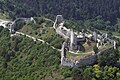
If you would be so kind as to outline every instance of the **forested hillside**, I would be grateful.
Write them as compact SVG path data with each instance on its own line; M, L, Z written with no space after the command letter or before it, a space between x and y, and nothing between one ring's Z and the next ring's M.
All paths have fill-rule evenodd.
M0 8L2 12L5 11L9 12L9 14L12 18L16 17L13 15L27 17L33 16L50 15L54 15L61 14L67 19L74 19L72 18L79 20L84 19L93 18L99 15L104 16L102 17L108 20L112 21L119 17L120 17L120 0L44 0L46 1L42 0L0 0Z
M13 37L11 38L8 30L1 27L0 28L0 61L0 80L13 80L11 79L20 80L39 80L53 78L52 80L61 78L61 74L59 72L60 55L58 51L52 49L51 47L40 42L36 42L36 43L31 39L27 38L23 36ZM56 75L58 75L60 76L57 78Z
M0 28L0 69L0 80L119 80L120 78L120 56L120 52L117 50L112 50L105 53L105 54L98 58L97 64L93 65L94 66L89 66L82 68L76 68L64 67L60 66L60 53L57 51L52 49L51 47L40 42L35 42L31 39L28 38L24 36L19 36L13 37L11 38L8 30L1 27Z
M33 16L36 21L36 25L31 22L26 24L19 22L18 22L16 30L17 30L26 34L28 34L37 38L40 38L49 43L50 43L50 45L46 45L46 43L44 43L37 41L35 42L31 39L27 37L23 36L18 36L10 37L10 35L9 30L5 29L0 26L0 80L120 80L120 26L120 0L0 0L0 19L10 19L8 18L14 19L18 17L29 17ZM115 50L111 49L110 51L106 51L104 54L99 57L96 63L96 64L80 68L75 68L65 67L61 66L60 61L60 52L52 48L51 46L53 46L58 49L61 49L61 45L64 41L60 36L56 34L55 30L52 28L53 24L51 21L44 20L45 16L52 18L59 14L62 14L65 19L65 24L64 24L67 28L72 29L77 31L81 31L84 27L85 31L86 29L93 30L99 30L97 31L108 33L108 36L118 40L117 45L118 48ZM42 18L40 17L36 17L38 16L42 16ZM78 20L75 23L74 20Z

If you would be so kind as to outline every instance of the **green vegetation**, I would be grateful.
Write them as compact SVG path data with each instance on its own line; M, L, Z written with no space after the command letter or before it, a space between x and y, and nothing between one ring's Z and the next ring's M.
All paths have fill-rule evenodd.
M31 39L27 38L24 36L18 36L11 38L8 30L1 27L0 28L0 71L0 80L11 80L15 79L22 80L63 80L109 80L107 79L114 80L119 80L120 78L120 72L119 68L120 64L120 52L117 50L111 50L107 52L98 58L98 60L96 64L92 66L89 66L79 69L67 67L64 67L60 66L60 52L57 51L52 49L49 45L44 44L40 42L35 42ZM45 32L38 36L37 34L36 36L34 31L35 31L43 29L42 27L35 28L36 26L30 26L32 25L36 25L34 24L29 23L20 29L21 32L22 30L25 32L29 34L30 34L29 31L33 32L31 34L31 35L36 37L44 39L49 42L50 41L51 42L58 38L51 39L51 36L50 38L51 34L53 37L55 33L54 29L49 27L43 27L45 28ZM87 56L82 53L80 54L77 55L78 56ZM46 37L44 37L48 35L50 35L50 36ZM41 26L40 23L38 26ZM50 29L47 31L47 28ZM76 57L76 55L73 55L74 56ZM34 28L36 29L34 30L33 28ZM58 42L57 40L56 43ZM69 52L68 55L69 57Z
M9 17L8 13L1 13L0 11L0 19L9 19Z
M68 52L67 51L66 56L68 59L76 60L79 60L91 55L92 55L93 52L87 54L83 52L79 52L78 54L75 54Z
M62 37L57 34L56 33L56 32L52 26L54 24L50 21L46 20L42 17L40 18L35 18L37 23L38 24L33 24L32 22L28 23L22 27L21 28L19 31L24 33L35 37L43 40L49 43L53 46L57 48L61 49L61 46L64 40L65 39L61 38Z
M104 54L98 58L98 64L102 66L108 65L109 66L115 66L119 68L120 66L119 67L117 61L119 61L120 56L120 52L117 50L111 50L106 52L104 53L106 54Z
M94 54L98 53L98 49L96 45L93 47L93 51L96 53Z
M60 65L59 67L60 61L60 55L58 51L52 49L51 47L40 42L35 42L32 40L23 36L18 36L11 38L10 37L9 31L6 29L2 29L4 28L0 27L0 60L0 80L13 80L11 79L20 80L36 80L51 79L52 77L52 80L61 79L62 79L62 75L59 73ZM57 77L58 76L60 77Z
M102 15L104 18L105 19L113 21L114 20L119 17L120 17L120 8L119 10L120 5L120 1L118 0L87 0L63 0L65 1L61 0L62 1L52 0L53 1L49 0L44 1L40 0L19 0L21 1L15 0L1 0L0 3L0 8L2 12L6 11L10 13L8 14L13 18L22 16L21 17L39 16L44 15L50 16L49 17L54 15L61 14L67 19L74 19L81 20L85 19L94 18L99 15Z
M35 19L37 24L33 24L32 22L26 24L24 23L18 22L16 30L18 30L25 33L35 37L38 38L42 39L49 43L51 44L47 45L40 42L39 41L35 42L33 40L23 36L10 37L9 31L0 27L0 80L120 80L120 38L120 8L120 1L118 0L65 0L61 0L57 1L53 0L48 0L44 1L40 0L0 0L0 19L10 19L8 18L14 19L18 17L34 17ZM60 66L60 52L57 51L52 49L50 45L54 46L55 47L60 49L63 42L63 40L60 36L56 34L55 30L52 27L53 23L49 20L45 20L45 18L40 16L45 16L50 18L51 19L55 20L55 15L57 15L58 14L62 14L64 18L69 19L71 20L66 20L65 25L67 28L71 28L77 31L81 31L81 29L86 29L84 30L90 29L91 31L96 30L101 32L105 32L109 34L108 36L118 41L117 44L119 48L116 50L110 49L112 50L107 51L102 55L99 57L95 65L91 66L87 66L82 68L73 68ZM78 59L83 57L84 56L88 56L88 54L83 54L81 51L80 54L75 55L68 52L66 57L74 58ZM84 45L86 48L87 52L93 51L92 50L88 45ZM99 49L99 50L103 50L111 46L109 45L105 45L105 46ZM35 17L33 16L38 16L40 17ZM95 51L96 53L96 48Z
M69 52L66 53L66 56L68 59L79 60L92 55L94 52L96 53L106 50L106 49L111 47L112 45L111 44L107 44L107 43L98 48L97 49L96 43L91 41L90 44L87 44L87 42L84 44L83 45L85 49L85 52L81 51L77 53L77 50L76 53L78 54L74 54Z
M117 50L109 50L111 51L106 51L104 54L99 57L98 58L97 64L96 64L92 66L88 66L81 69L69 69L71 68L64 69L63 75L66 77L70 76L71 75L72 75L72 79L75 80L119 80L120 78L120 63L119 65L120 59L120 52Z

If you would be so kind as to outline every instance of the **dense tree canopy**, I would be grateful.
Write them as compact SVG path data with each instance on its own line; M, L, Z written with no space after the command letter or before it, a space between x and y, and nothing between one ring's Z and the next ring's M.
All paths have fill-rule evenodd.
M84 19L93 18L99 15L103 16L105 19L110 20L111 20L111 21L116 19L116 18L120 17L120 1L118 0L58 0L60 1L56 0L44 0L46 1L42 0L1 0L0 3L0 8L3 12L3 10L8 11L11 17L16 17L13 15L19 16L17 17L22 16L24 17L37 16L49 14L53 15L62 14L65 18L70 19L74 18L75 19L79 20Z

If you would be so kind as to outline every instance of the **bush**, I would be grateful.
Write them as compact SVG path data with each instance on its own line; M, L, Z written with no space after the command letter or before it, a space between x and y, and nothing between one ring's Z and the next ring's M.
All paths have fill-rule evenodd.
M96 53L94 54L98 53L98 49L96 45L93 47L93 51Z

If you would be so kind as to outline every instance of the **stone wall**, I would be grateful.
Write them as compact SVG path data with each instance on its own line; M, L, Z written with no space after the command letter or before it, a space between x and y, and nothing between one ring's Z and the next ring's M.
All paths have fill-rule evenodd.
M75 67L82 67L94 64L97 60L97 55L92 55L88 57L86 57L78 61L77 60L74 66Z
M75 68L87 66L92 65L96 63L98 57L103 54L107 51L113 48L114 48L114 46L110 46L112 47L106 49L102 51L97 53L98 54L94 54L92 55L79 60L80 61L76 61L76 63L74 60L65 58L66 57L61 57L61 65L66 66L74 67ZM63 52L62 54L64 54Z
M91 38L93 36L95 43L96 41L101 42L103 45L103 43L105 40L106 38L106 41L112 44L112 45L114 45L109 48L97 53L97 54L92 53L94 54L87 57L83 57L85 58L78 60L80 61L75 61L71 59L66 58L66 47L68 47L68 45L66 45L66 42L63 43L61 51L61 65L65 66L76 67L81 67L85 66L92 65L97 61L97 57L98 57L104 53L106 51L112 48L116 49L116 42L113 40L109 38L107 38L107 34L104 39L104 36L102 36L99 35L100 38L99 41L97 40L98 38L98 34L95 32L93 32L93 35L88 35L85 33L87 35L84 35L88 38ZM75 46L72 46L74 45L72 44L77 45L76 42L75 35L73 31L71 32L70 30L63 26L64 23L62 15L57 15L55 22L53 26L57 33L57 34L61 35L64 39L70 39L71 44L70 44L69 48L70 46L70 50L73 50ZM103 40L101 40L102 37L103 37Z
M75 65L73 61L73 60L68 59L64 57L62 57L61 60L61 65L64 66L74 67Z

